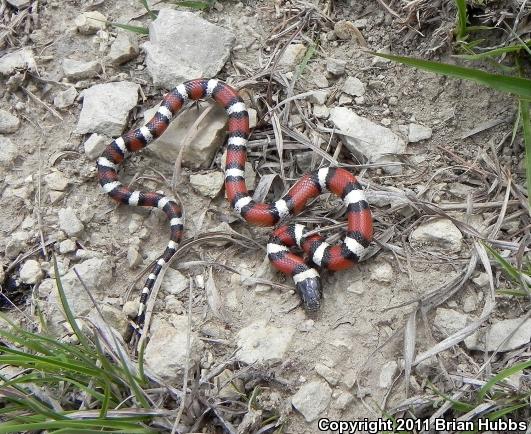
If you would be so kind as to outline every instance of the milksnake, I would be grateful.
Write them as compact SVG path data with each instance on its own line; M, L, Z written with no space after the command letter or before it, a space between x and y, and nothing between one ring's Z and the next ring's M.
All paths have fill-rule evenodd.
M154 116L146 125L128 132L110 143L97 161L99 182L104 191L117 201L127 205L153 207L161 209L169 219L171 228L170 240L164 252L153 267L142 291L136 325L140 327L144 320L146 301L163 266L173 258L183 234L183 220L181 207L172 199L159 193L131 190L120 183L117 171L119 166L128 154L142 149L162 134L167 128L175 113L179 111L187 101L211 97L226 110L228 117L228 138L225 177L226 194L234 210L251 224L262 226L272 226L288 215L301 213L308 201L328 190L340 197L346 206L348 222L346 235L341 243L331 246L319 234L309 234L304 225L296 224L281 226L272 233L267 245L268 258L277 269L291 276L302 299L304 307L309 312L318 310L320 306L321 288L319 273L310 263L331 270L340 270L350 267L357 262L372 238L372 217L362 187L351 173L341 168L327 167L305 174L283 197L272 204L254 202L245 186L244 171L247 153L246 148L249 133L249 119L245 104L234 89L217 79L196 79L181 84L165 95L161 104ZM303 250L308 260L289 252L293 246Z

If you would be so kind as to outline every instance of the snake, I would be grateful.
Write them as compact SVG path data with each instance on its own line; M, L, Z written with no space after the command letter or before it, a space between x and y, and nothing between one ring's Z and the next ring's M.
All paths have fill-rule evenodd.
M245 103L233 87L217 79L195 79L180 84L166 94L153 117L142 127L133 129L112 141L97 160L98 181L103 191L116 201L125 205L158 208L164 212L170 222L170 239L164 251L158 258L151 269L141 293L138 314L135 320L137 327L143 325L145 318L146 302L163 267L170 262L176 253L183 234L184 225L182 208L175 200L158 192L146 192L129 188L120 182L118 172L121 164L129 154L139 151L164 133L175 115L187 102L210 98L223 107L228 117L225 174L224 178L226 195L234 211L250 224L260 226L274 226L288 217L300 213L309 201L329 191L341 198L346 207L347 223L346 233L342 241L334 245L327 243L324 237L300 224L285 224L272 231L267 244L267 255L274 267L292 278L305 310L310 313L318 311L321 305L322 287L318 267L334 271L347 269L358 262L371 242L373 234L373 222L371 212L362 187L354 175L344 168L336 167L323 167L305 174L279 199L273 203L259 203L250 196L245 183L245 165L247 158L247 145L250 134L249 117ZM302 255L295 253L294 248L303 251Z

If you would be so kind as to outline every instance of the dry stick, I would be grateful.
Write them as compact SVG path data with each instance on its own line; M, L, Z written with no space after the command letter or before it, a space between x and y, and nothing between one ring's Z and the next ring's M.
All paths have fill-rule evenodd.
M64 120L62 116L54 109L41 100L29 90L21 86L20 89L25 93L33 100L44 106L46 110L56 117L60 120L62 121Z
M184 369L183 382L183 391L182 389L183 397L181 400L180 404L172 429L171 434L175 434L179 423L183 413L186 400L187 385L188 381L190 359L191 341L191 329L192 307L192 292L193 282L192 278L189 278L189 292L188 294L189 298L188 311L187 334L186 349Z

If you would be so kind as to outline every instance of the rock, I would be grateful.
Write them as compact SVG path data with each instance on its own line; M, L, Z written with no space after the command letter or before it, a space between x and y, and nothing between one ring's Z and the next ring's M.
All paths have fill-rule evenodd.
M66 90L59 92L54 98L54 106L60 109L67 108L73 104L78 94L74 86L69 86Z
M335 400L332 405L336 409L340 411L344 411L352 402L354 398L352 394L348 392L344 391L339 391L337 394L334 392L333 396Z
M339 105L347 105L351 104L353 100L352 97L346 94L342 93L339 97L338 102Z
M329 117L330 112L329 108L325 105L314 105L313 110L313 115L318 118L325 119Z
M320 416L322 416L324 411L327 409L331 399L332 391L328 384L322 381L313 381L302 386L292 398L291 401L294 408L302 414L307 422L312 422Z
M102 317L106 324L120 333L122 336L126 334L128 327L128 320L126 314L122 310L108 304L103 303L98 305L100 313L94 306L88 315L89 319L93 320L97 325L99 322L98 320Z
M116 38L111 45L109 55L109 59L112 63L116 65L120 65L129 61L133 59L138 56L139 52L138 38L133 34L129 32L119 32Z
M288 348L295 330L292 327L286 326L279 328L267 325L265 321L257 321L239 331L238 336L238 350L236 354L236 358L241 361L250 364L258 362L273 361L282 360Z
M417 142L428 139L432 137L432 129L419 124L409 123L409 129L408 142Z
M257 112L255 109L251 108L247 108L247 110L249 118L249 128L255 128L257 125Z
M363 29L367 27L368 21L366 18L361 18L363 19L358 19L353 22L353 24L356 28L361 29Z
M14 133L18 130L20 125L20 121L17 117L6 111L0 109L0 134Z
M67 239L62 241L59 243L59 252L64 255L65 254L73 252L77 250L77 246L75 242L71 239Z
M20 278L23 283L30 284L36 284L40 282L44 276L43 272L40 265L38 261L30 259L30 260L25 261L20 270Z
M472 279L473 282L481 288L486 288L490 285L489 281L489 277L488 274L483 272L484 273L481 273L476 277Z
M526 320L518 330L514 332L517 327L523 320L523 318L516 318L514 319L502 320L488 327L483 331L477 332L465 339L465 344L469 350L487 351L490 352L494 351L503 352L511 351L529 343L531 339L531 318ZM508 341L499 348L502 342L513 332L514 333Z
M461 251L463 235L450 219L440 219L436 219L420 225L411 233L409 239L411 245L415 248L423 248L430 247L439 252L454 253Z
M166 293L176 295L180 293L189 287L189 282L188 278L178 271L171 268L167 268L164 278L161 285L161 290Z
M183 165L189 167L196 169L209 167L212 160L225 139L227 117L225 111L220 106L216 105L203 120L197 133L192 141L186 148L183 153ZM198 116L212 104L204 102L198 104L198 109L188 110L172 121L167 129L149 148L159 159L173 164L178 157L182 142L182 138L197 120ZM149 121L158 108L156 107L151 110L145 112L144 116L145 122Z
M136 105L138 97L139 85L132 82L109 82L111 83L98 84L91 87L82 92L83 100L83 104L76 130L76 134L82 134L94 132L106 135L109 137L118 136L121 134L126 124L127 118L131 109Z
M332 386L334 386L338 384L340 378L340 374L338 372L331 368L321 363L319 363L315 365L315 371L322 377Z
M69 208L63 208L58 211L59 221L59 226L61 230L65 232L69 236L74 236L76 237L82 234L84 227L83 223L80 221L75 212L72 208L68 207Z
M7 258L13 259L17 257L21 252L25 250L26 246L29 241L31 237L28 232L20 231L12 233L10 238L6 245L5 250L5 254Z
M19 10L29 6L31 2L29 1L31 0L7 0L7 3L16 8L19 9Z
M335 107L330 110L330 121L339 129L338 134L344 134L343 140L347 148L355 154L373 162L387 154L404 154L406 147L404 140L390 130L367 119L358 115L351 109L344 107Z
M130 300L125 303L124 302L123 309L122 309L125 315L129 318L133 319L137 316L139 309L140 304L138 300Z
M348 77L343 85L343 92L352 96L360 96L364 95L365 91L365 84L355 77Z
M312 94L308 96L308 101L309 101L314 104L321 105L325 105L330 93L330 91L325 89L321 89L317 90L314 90Z
M277 66L287 68L285 69L293 70L302 60L306 51L306 46L303 44L289 44L286 48L282 54L278 62Z
M370 279L380 282L389 283L393 281L394 274L392 266L386 262L379 263L374 263L371 268L371 274Z
M149 30L150 40L143 45L146 52L146 60L147 68L153 79L155 85L169 89L173 88L177 84L187 80L199 77L213 77L217 75L229 57L235 38L231 32L221 27L215 25L191 12L181 11L170 9L161 9L156 19L150 23Z
M186 362L188 326L187 316L179 316L173 326L163 320L153 332L145 349L144 359L146 367L165 381L171 384L178 384L182 377ZM190 340L189 366L192 368L200 359L203 346L202 341L198 339L195 333L191 333Z
M107 140L106 138L95 133L94 133L84 142L84 150L87 157L91 160L96 160L103 152L107 145Z
M10 75L14 74L18 70L26 70L35 71L37 67L33 55L32 50L25 48L20 50L12 52L1 57L0 58L0 74L5 75Z
M17 147L9 138L0 136L0 163L8 164L13 162L17 154Z
M226 369L213 379L216 386L217 390L216 396L221 399L238 400L244 392L245 388L243 384L241 379L238 379L232 371L228 369Z
M127 259L129 268L135 268L142 263L142 255L139 253L137 248L133 246L129 246L127 252Z
M354 293L355 294L360 295L364 293L364 284L362 279L361 279L353 281L347 288L346 291L350 293Z
M344 20L340 20L335 23L334 28L334 32L338 39L345 40L357 39L358 37L359 31L354 25L351 21Z
M44 176L44 180L46 184L51 190L60 191L65 191L68 186L70 182L63 174L63 173L58 171L54 171Z
M112 262L107 258L90 258L74 266L79 276L71 269L61 277L61 283L70 307L75 316L79 316L86 315L94 306L92 300L80 282L80 279L96 300L100 295L105 293L113 279L112 272ZM48 323L57 327L58 318L62 318L62 307L59 295L54 280L54 289L48 298L49 303L52 308L52 314L48 316Z
M415 372L420 376L424 378L429 378L440 370L439 364L436 356L432 356L426 359L425 359L418 363L415 367Z
M63 71L65 74L65 76L71 80L81 80L85 78L89 78L93 77L101 71L101 63L95 60L88 62L84 62L80 60L70 59L63 59Z
M331 58L327 60L326 67L327 71L331 74L336 76L340 76L344 74L346 69L347 62L344 60Z
M106 27L107 18L104 15L97 11L89 11L81 14L76 17L74 22L77 29L79 33L87 35L95 34L100 30L104 30Z
M477 298L476 294L469 294L464 298L463 303L463 310L465 313L469 313L475 311L477 307Z
M396 373L398 369L398 365L396 361L391 361L384 364L381 370L379 378L379 387L385 389L390 388L393 383Z
M449 336L463 329L467 324L468 317L461 313L451 309L441 308L437 308L434 320L434 326L443 333L445 337Z
M223 187L224 183L224 175L222 172L214 170L207 173L202 173L192 174L190 177L190 182L191 186L203 196L211 198L215 198L220 192Z

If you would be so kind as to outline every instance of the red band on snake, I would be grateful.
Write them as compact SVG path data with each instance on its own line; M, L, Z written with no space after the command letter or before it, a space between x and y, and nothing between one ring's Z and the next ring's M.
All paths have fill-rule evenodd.
M348 223L345 237L341 243L331 246L318 234L309 235L304 226L295 224L280 227L273 232L268 242L267 249L269 259L277 269L293 278L306 310L311 312L320 309L321 287L319 274L315 266L333 270L342 270L355 264L371 241L373 232L371 213L361 186L353 175L345 169L329 167L305 174L283 197L272 204L254 202L248 192L245 184L244 173L247 154L246 147L249 134L249 119L245 104L234 89L217 79L198 79L183 83L166 94L156 114L145 126L130 131L110 143L97 162L99 182L105 192L118 202L134 206L158 207L163 210L170 222L171 230L170 241L149 275L142 292L136 325L141 326L144 320L146 301L162 268L175 254L183 232L183 222L181 208L174 200L158 193L132 190L121 184L116 170L128 154L142 149L164 132L174 116L188 101L211 97L226 110L228 117L228 137L225 176L225 186L228 199L236 212L253 225L272 226L284 218L302 211L309 200L328 190L341 198L346 206ZM304 251L307 261L289 250L293 247L298 247Z

